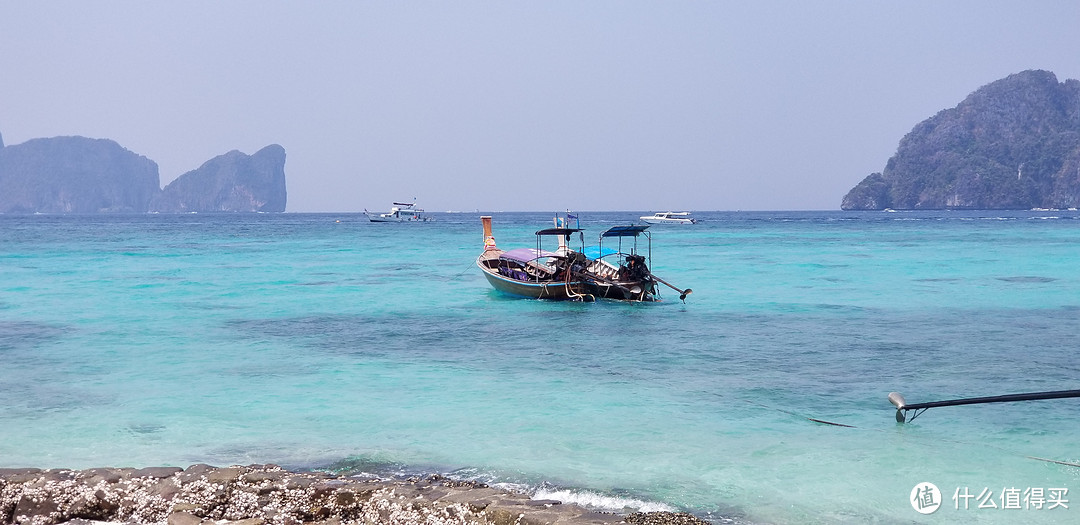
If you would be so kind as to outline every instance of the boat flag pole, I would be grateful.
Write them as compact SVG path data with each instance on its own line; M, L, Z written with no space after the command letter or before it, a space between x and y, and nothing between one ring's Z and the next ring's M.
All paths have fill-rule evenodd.
M897 408L896 415L896 421L900 423L910 422L930 408L948 406L1008 402L1069 398L1080 397L1080 390L1064 390L1062 391L1038 392L948 400L931 402L908 404L902 395L897 392L891 392L888 396L889 402ZM907 419L907 414L909 410L914 412L911 417Z

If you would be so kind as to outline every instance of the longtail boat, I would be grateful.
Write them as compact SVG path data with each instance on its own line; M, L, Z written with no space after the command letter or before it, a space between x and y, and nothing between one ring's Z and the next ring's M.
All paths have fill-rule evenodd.
M583 229L569 226L556 217L556 227L537 230L535 248L498 249L492 233L491 216L483 216L484 250L478 257L476 263L492 287L501 292L515 296L539 299L589 301L605 299L639 302L659 301L658 282L677 290L682 300L693 291L678 289L651 273L651 236L647 233L648 225L618 226L609 229L601 234L598 247L588 249L584 247ZM576 234L582 248L575 250L570 248L570 242ZM638 242L642 236L648 242L643 254ZM552 238L557 245L550 251L544 248L545 242L550 244ZM603 246L606 238L608 246ZM611 246L615 241L617 248Z

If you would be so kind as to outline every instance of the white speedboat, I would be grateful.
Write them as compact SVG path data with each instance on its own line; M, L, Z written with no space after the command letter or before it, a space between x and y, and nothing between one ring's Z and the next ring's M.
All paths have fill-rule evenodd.
M365 209L365 213L371 222L418 222L429 221L431 218L423 215L424 210L415 206L415 203L404 203L394 202L391 210L387 213L376 214L370 213Z
M649 224L695 224L696 220L690 217L690 212L658 212L651 216L641 216L640 220Z

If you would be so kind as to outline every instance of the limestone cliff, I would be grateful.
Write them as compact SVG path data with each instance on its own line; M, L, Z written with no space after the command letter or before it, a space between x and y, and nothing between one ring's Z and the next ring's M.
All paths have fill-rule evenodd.
M186 173L161 190L157 163L124 148L112 140L80 137L60 137L33 139L22 144L5 147L0 135L0 213L8 213L189 212L283 212L287 206L284 168L285 150L279 145L268 146L251 156L233 151L204 163L199 169Z
M85 213L108 212L146 212L150 201L160 190L157 164L143 156L133 153L111 140L79 137L57 137L31 140L19 145L0 147L0 213Z
M1070 80L1060 83L1052 72L1045 71L1025 71L991 83L975 91L954 108L944 110L917 125L900 141L896 154L889 159L883 171L869 175L843 198L841 209L1002 209L1067 208L1080 206L1080 81Z
M284 212L286 204L286 191L284 167L286 150L277 144L266 147L250 156L235 150L207 161L198 169L185 173L168 185L150 204L151 211L164 212Z

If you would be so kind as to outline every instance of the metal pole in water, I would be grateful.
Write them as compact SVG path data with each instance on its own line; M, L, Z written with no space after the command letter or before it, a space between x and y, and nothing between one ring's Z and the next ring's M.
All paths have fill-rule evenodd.
M897 408L896 415L896 421L902 423L912 421L927 409L937 407L993 403L1027 401L1080 397L1080 390L1064 390L1058 391L1012 394L939 401L931 402L908 404L902 395L897 392L891 392L888 396L889 402ZM909 420L907 415L908 410L915 411Z

